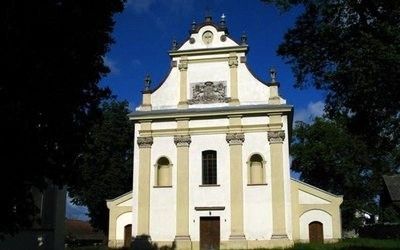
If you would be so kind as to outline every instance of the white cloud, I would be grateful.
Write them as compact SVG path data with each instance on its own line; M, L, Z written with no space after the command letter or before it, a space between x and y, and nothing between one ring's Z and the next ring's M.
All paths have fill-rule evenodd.
M146 0L128 0L126 3L126 7L128 7L133 10L137 13L141 13L150 12L151 10L152 5L157 4L162 4L165 10L167 10L175 14L183 15L182 14L182 13L186 13L191 11L193 9L194 5L194 0L170 0L166 1Z
M323 101L319 101L317 102L310 102L307 106L306 108L302 108L296 111L295 109L294 114L294 121L302 121L308 123L312 122L312 120L316 117L322 116L324 113L324 108L325 104Z
M104 60L104 64L108 67L109 67L109 68L111 72L109 73L114 74L118 74L120 73L120 69L116 66L117 63L113 60L106 56L102 59Z
M135 12L139 13L148 12L151 6L155 1L156 0L129 0L126 2L126 6L129 7L131 7Z

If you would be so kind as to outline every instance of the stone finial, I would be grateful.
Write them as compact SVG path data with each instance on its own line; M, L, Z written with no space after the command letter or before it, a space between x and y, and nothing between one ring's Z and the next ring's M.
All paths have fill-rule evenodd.
M191 31L195 31L196 29L197 24L195 20L193 19L191 26Z
M206 11L205 19L205 23L212 23L212 17L209 10Z
M173 39L172 44L172 50L174 51L178 49L178 44L176 40L177 39Z
M268 141L271 143L282 143L284 141L285 137L285 132L283 130L279 130L277 131L268 131Z
M226 140L229 144L230 145L242 145L245 139L244 134L245 133L228 133L226 136Z
M226 19L224 18L226 18L225 14L222 14L221 17L220 22L220 26L221 28L225 28L226 26Z
M150 76L151 75L147 74L144 80L144 89L143 93L148 93L152 90L150 90L150 86L152 81Z
M276 69L272 67L272 69L271 67L269 71L270 73L271 83L276 83L277 73Z
M144 136L140 137L137 137L137 143L140 149L141 148L151 148L151 147L153 143L153 137L149 136Z
M174 143L175 143L177 147L189 147L190 143L191 143L191 139L190 135L175 135L174 138Z
M247 45L247 36L245 32L244 31L241 37L241 45Z

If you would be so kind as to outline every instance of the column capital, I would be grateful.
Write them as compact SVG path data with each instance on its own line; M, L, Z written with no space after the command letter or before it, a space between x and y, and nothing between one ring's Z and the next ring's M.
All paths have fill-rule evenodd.
M230 145L242 145L245 140L244 133L228 133L226 136L226 140L229 144Z
M189 135L175 135L174 138L174 143L175 143L177 147L189 147L189 146L191 142L191 136Z
M180 62L178 66L178 69L181 71L187 71L188 67L188 60L183 59L181 60L180 61Z
M284 130L279 130L277 131L268 131L268 141L271 143L281 143L283 142L285 138L285 134Z
M236 56L229 56L228 59L228 63L230 68L236 68L238 65L238 57Z
M137 137L137 143L139 147L140 148L151 148L151 147L153 143L153 137L151 136L144 136L140 137Z

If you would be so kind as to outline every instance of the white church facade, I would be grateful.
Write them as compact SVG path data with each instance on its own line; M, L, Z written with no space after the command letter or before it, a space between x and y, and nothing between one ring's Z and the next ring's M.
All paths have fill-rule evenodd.
M192 26L189 39L179 47L175 44L169 54L171 58L171 69L165 80L155 89L150 88L149 79L143 92L143 102L129 117L135 124L135 132L133 174L133 191L106 202L110 210L109 246L118 247L130 244L131 236L134 244L146 241L159 247L172 246L178 249L245 249L283 247L292 245L296 241L329 242L341 238L340 205L343 201L342 196L334 195L290 177L289 146L293 114L293 109L278 93L279 84L276 80L276 73L271 70L271 79L267 82L261 81L250 72L246 63L248 48L245 36L238 43L230 38L223 19L216 25L208 16L203 23Z

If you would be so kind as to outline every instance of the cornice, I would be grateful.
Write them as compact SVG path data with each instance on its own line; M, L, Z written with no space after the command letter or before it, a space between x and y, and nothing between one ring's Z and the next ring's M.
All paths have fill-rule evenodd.
M180 56L187 55L185 56L194 55L217 54L223 53L240 52L247 52L248 50L248 46L246 45L241 45L237 46L224 47L212 48L195 49L187 50L179 50L169 51L169 55L172 57Z
M226 117L234 115L250 116L253 115L264 115L280 113L290 115L293 111L293 106L284 104L263 104L261 105L254 105L232 106L205 108L172 109L157 110L145 111L137 111L133 112L128 115L129 119L133 121L148 120L175 120L178 118L200 119L205 117L207 118L214 117Z

